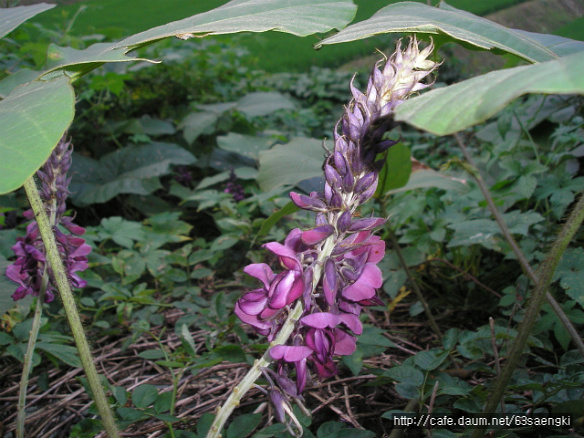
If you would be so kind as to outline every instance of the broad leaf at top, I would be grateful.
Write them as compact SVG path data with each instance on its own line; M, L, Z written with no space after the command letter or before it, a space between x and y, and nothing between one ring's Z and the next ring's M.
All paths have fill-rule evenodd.
M418 97L406 101L396 109L396 120L406 122L418 128L440 135L445 135L454 133L484 121L493 115L519 96L529 93L558 94L584 94L584 53L578 53L542 63L491 72L450 86L433 90Z
M25 21L40 13L57 6L49 4L41 3L40 4L28 6L21 6L10 8L0 8L0 38L2 38Z
M384 7L367 20L349 26L338 33L318 43L315 47L318 48L326 44L334 44L358 40L380 34L394 32L411 32L433 34L444 36L449 40L467 43L478 48L488 50L498 49L518 56L530 62L540 62L553 59L557 56L550 50L537 42L532 40L525 35L481 17L476 16L468 12L456 9L442 3L440 8L429 6L421 3L409 2L401 2Z
M290 33L299 36L307 36L314 33L326 32L334 28L340 29L353 19L356 12L356 6L349 0L234 0L216 9L181 20L163 25L129 37L119 42L116 46L132 49L143 44L171 36L177 36L182 39L205 36L211 34L227 34L245 31L258 32L273 30Z
M33 82L16 88L4 100L0 101L0 155L0 194L12 191L20 187L47 159L53 149L61 138L73 119L74 113L74 92L67 78L47 82Z

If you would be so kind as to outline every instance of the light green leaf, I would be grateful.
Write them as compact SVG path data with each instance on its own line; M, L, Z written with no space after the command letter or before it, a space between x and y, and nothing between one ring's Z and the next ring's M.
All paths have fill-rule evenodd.
M25 21L38 14L56 6L56 5L42 3L37 5L25 6L19 6L11 8L0 8L0 38L2 38Z
M34 80L39 76L39 72L28 69L22 69L0 81L0 98L5 98L18 86L23 85Z
M446 135L454 133L484 121L493 115L519 96L529 93L558 94L584 94L584 77L581 73L584 69L584 54L576 54L534 65L524 66L493 72L473 78L451 86L433 90L418 97L406 101L396 109L396 120L406 122L418 128L440 135Z
M322 164L324 160L324 152L322 146L322 141L303 137L295 137L288 144L282 145L278 145L267 151L260 152L260 170L258 176L258 182L263 191L269 191L277 187L285 185L294 185L306 179L322 175Z
M357 8L350 0L233 0L223 6L210 11L154 28L127 38L116 45L121 48L132 49L149 42L172 36L176 36L182 39L187 39L191 37L235 33L244 31L255 32L262 32L273 30L290 33L299 36L307 36L314 33L326 32L334 28L340 29L353 19Z
M72 167L73 178L70 187L72 200L79 206L105 202L121 193L129 193L141 195L147 195L159 188L160 184L157 177L170 173L172 164L192 164L197 160L191 153L175 144L157 142L142 146L130 146L105 155L99 160L75 154Z
M556 55L561 57L584 51L584 41L579 41L555 35L535 33L517 29L514 29L515 32L528 38L536 42L554 52Z
M0 165L0 194L12 191L20 187L46 160L72 121L74 113L74 92L67 79L62 79L48 82L33 82L16 88L4 100L0 101L0 154L2 158Z
M448 176L428 168L428 169L417 170L412 172L406 185L396 189L390 190L386 193L392 194L419 188L438 188L446 190L452 190L460 192L465 192L469 189L465 181L460 179Z
M241 155L256 161L259 159L259 155L261 151L268 150L277 141L271 137L263 137L251 136L234 133L229 133L228 135L217 137L217 144L220 148L228 151L237 153Z
M278 92L255 92L246 95L237 102L237 110L243 113L249 117L255 117L268 115L278 110L285 109L294 109L295 107L294 103L287 97Z
M387 152L386 161L379 175L379 181L377 190L375 196L378 197L389 191L403 187L408 183L412 170L412 163L409 148L400 142L392 146Z
M110 43L96 43L83 50L80 50L69 47L60 47L54 44L49 46L47 54L47 69L41 75L50 77L60 70L64 70L68 71L71 77L81 76L107 62L146 61L156 63L156 61L152 61L144 58L138 58L130 57L126 55L127 50L117 47Z
M135 407L140 408L145 408L151 405L155 402L158 397L158 391L156 386L148 384L142 384L134 389L132 393L132 401Z
M560 284L565 290L566 294L576 301L580 306L584 307L584 283L582 280L584 276L583 268L584 264L584 250L581 248L569 248L563 255L557 268L555 273L554 280L560 279Z
M476 48L487 50L498 49L518 56L530 62L539 62L554 59L555 55L552 51L522 34L486 19L446 5L439 8L413 2L400 2L381 9L369 19L350 26L330 37L325 39L314 47L318 48L323 45L347 42L370 37L379 34L394 32L400 33L409 32L436 34L442 36L443 40L467 43Z

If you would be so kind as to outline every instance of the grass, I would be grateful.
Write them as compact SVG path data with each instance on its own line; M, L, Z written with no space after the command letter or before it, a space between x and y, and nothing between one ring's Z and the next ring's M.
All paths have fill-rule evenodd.
M80 3L56 8L39 16L36 21L47 27L52 28L59 22L63 29L82 4L85 9L79 14L71 28L73 34L82 35L101 33L114 40L160 25L210 10L228 2L224 0L187 1L182 0L87 0ZM258 59L258 67L269 72L288 71L308 71L311 66L329 67L335 68L354 59L374 53L377 48L386 51L393 46L392 35L384 35L349 43L324 47L318 52L312 49L322 36L313 36L302 38L278 32L269 32L260 34L245 34L239 41L248 47L254 57ZM526 0L492 0L481 2L474 0L449 0L449 4L457 8L481 15L509 7ZM358 10L354 22L365 20L384 6L398 2L398 0L355 0ZM423 0L415 1L427 3Z

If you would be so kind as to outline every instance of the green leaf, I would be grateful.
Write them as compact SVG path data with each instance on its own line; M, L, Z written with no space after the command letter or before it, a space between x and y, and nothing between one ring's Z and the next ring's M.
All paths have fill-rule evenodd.
M444 361L448 356L449 352L436 349L431 350L418 352L414 357L414 363L423 370L430 371L435 369L439 367Z
M120 194L129 194L147 195L161 187L157 177L171 173L171 164L178 164L182 165L195 163L196 159L190 152L175 144L155 142L144 146L129 146L108 154L97 160L74 153L72 168L73 177L70 187L72 193L71 197L77 206L85 206L95 203L103 203Z
M396 109L396 120L404 121L418 128L440 135L452 134L486 120L518 97L528 93L561 94L584 94L584 77L581 73L584 69L584 53L576 54L534 65L524 66L491 72L447 87L435 89L422 95L406 101Z
M254 429L258 427L260 423L262 418L262 414L245 414L237 417L232 421L227 430L227 438L237 438L244 437L250 434Z
M138 356L144 359L150 360L155 359L159 359L165 357L164 353L162 350L158 349L153 349L151 350L146 350L142 352L138 353Z
M282 145L277 145L268 151L260 152L260 170L258 176L258 182L263 191L269 191L277 187L288 185L294 185L306 179L322 175L322 165L324 158L324 152L322 146L322 141L303 137L295 137L288 144Z
M193 338L186 324L182 324L181 329L181 335L180 335L183 346L189 355L194 358L197 357L196 351L197 349Z
M274 92L256 92L248 94L238 101L236 108L238 111L249 117L255 117L269 115L276 111L283 109L294 109L296 106L289 98L280 93Z
M22 23L32 17L56 6L56 5L42 3L37 5L25 6L20 6L9 8L4 8L0 9L0 38L2 38L8 34Z
M472 47L487 50L496 49L516 55L530 62L541 62L556 58L552 51L523 35L517 33L511 29L465 11L456 9L447 5L443 1L441 8L433 7L421 3L409 2L400 2L381 9L369 19L349 26L338 33L318 43L315 47L318 48L326 44L334 44L358 40L380 34L395 32L400 33L411 32L440 35L443 42L453 41L465 43Z
M129 221L117 216L115 216L108 218L103 218L98 232L99 240L104 240L110 238L116 243L129 249L133 248L134 242L143 240L146 236L141 224L133 221Z
M75 368L81 368L81 362L78 356L77 349L74 347L68 345L58 344L46 342L37 342L36 348L44 351L51 354L68 365L69 365Z
M421 386L424 380L424 375L421 371L416 368L412 366L404 365L400 365L384 371L383 375L391 378L399 382L406 383L410 384L414 386Z
M293 213L300 210L293 202L289 202L283 207L275 213L263 221L259 231L256 236L256 238L267 235L272 227L277 223L285 216Z
M4 100L0 101L0 155L2 159L0 165L0 194L12 191L20 187L47 159L61 138L73 119L74 111L74 91L66 78L48 82L34 82L15 88Z
M259 159L259 155L261 151L268 150L277 141L271 137L263 137L251 136L234 133L229 133L228 135L217 137L217 144L220 148L228 151L237 153L241 155L256 161Z
M468 186L466 185L466 181L448 176L428 168L424 168L424 169L411 171L407 184L399 188L387 191L387 194L393 194L420 188L437 188L447 190L453 190L459 192L464 192L468 191Z
M120 416L122 418L131 422L135 422L149 418L148 416L141 411L133 408L119 407L121 408L117 408L117 412Z
M132 392L132 401L135 407L140 408L145 408L151 405L155 402L158 397L158 391L156 386L148 384L142 384L134 389Z
M214 420L215 416L215 414L210 412L206 412L208 413L203 414L199 420L196 427L198 436L201 437L205 437L207 434Z
M584 249L580 248L569 248L563 255L559 263L554 276L554 280L560 280L560 285L564 288L565 292L581 306L584 307L584 268Z
M389 191L403 187L408 183L412 170L412 163L409 148L400 142L392 146L387 152L385 163L379 175L379 184L375 196L378 197Z
M225 5L210 11L154 28L132 36L118 43L117 47L121 48L132 49L149 42L172 36L177 36L183 40L191 37L233 33L245 31L258 32L273 30L290 33L299 36L307 36L314 33L326 32L334 28L340 29L353 19L357 7L349 0L233 0Z
M556 55L561 57L584 51L584 42L555 35L535 33L517 29L514 29L514 32L525 36L554 52Z

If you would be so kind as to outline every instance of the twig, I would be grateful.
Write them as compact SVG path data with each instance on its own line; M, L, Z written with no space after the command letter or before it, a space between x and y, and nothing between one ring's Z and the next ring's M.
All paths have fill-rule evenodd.
M497 346L496 341L496 337L494 321L493 317L489 317L489 323L491 334L491 342L493 350L495 362L495 366L498 378L500 378L501 374L501 368L499 355ZM505 411L505 407L504 402L505 401L501 400L501 411L504 415Z

